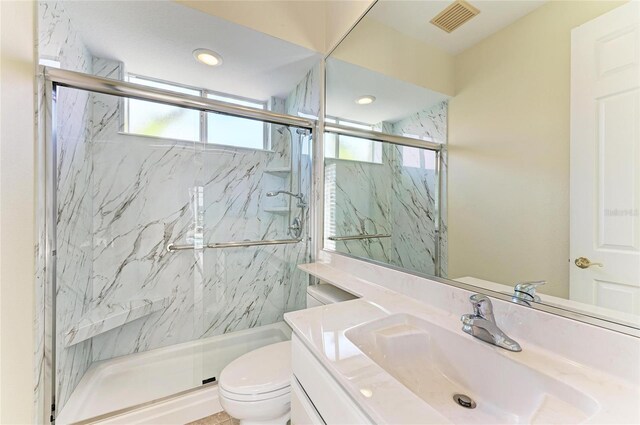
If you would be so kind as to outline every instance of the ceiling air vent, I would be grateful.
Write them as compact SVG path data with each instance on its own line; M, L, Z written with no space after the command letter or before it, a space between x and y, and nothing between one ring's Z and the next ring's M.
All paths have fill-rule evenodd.
M446 8L430 21L434 25L449 33L450 33L480 13L478 9L463 0L457 0Z

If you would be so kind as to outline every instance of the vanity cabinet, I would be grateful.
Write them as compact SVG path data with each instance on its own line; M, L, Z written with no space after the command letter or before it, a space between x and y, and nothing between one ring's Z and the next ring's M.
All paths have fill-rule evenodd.
M324 367L294 334L292 338L292 366L293 372L291 398L291 425L299 425L346 424L355 425L372 423L340 385L334 379Z
M291 390L291 423L299 425L323 425L325 423L317 410L302 388L302 387L295 377L292 377Z

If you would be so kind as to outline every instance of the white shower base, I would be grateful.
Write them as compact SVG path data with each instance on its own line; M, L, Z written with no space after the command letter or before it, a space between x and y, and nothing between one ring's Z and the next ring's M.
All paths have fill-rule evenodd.
M180 425L210 416L223 410L219 402L218 385L208 385L168 399L156 402L118 414L112 414L107 418L83 422L79 424L106 425Z
M220 410L214 385L167 401L167 397L202 385L202 380L218 376L226 365L243 354L266 345L291 339L291 330L283 321L274 324L171 346L94 363L85 374L64 407L57 416L56 425L65 425L116 412L156 400L165 399L159 405L173 402L176 409L175 401L181 399L190 402L202 403L207 397L211 397L212 414ZM147 410L152 406L145 406L142 410ZM192 419L185 418L185 422Z

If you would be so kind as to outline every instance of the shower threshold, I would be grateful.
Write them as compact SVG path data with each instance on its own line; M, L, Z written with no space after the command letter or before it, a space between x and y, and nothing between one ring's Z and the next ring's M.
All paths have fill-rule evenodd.
M95 418L98 422L114 413L119 415L138 408L148 409L153 402L164 403L183 392L190 402L202 402L211 397L212 414L218 405L213 377L217 378L224 367L239 356L260 347L290 339L291 330L283 321L273 324L232 333L184 343L98 362L94 363L85 374L56 419L56 425L64 425L79 422L95 422L90 418Z

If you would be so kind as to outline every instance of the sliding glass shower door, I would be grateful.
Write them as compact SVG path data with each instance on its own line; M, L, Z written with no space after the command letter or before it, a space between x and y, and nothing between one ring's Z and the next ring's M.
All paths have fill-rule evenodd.
M165 397L215 381L226 364L253 348L286 339L288 331L282 322L284 312L304 307L306 278L296 265L310 260L309 215L311 131L300 128L57 86L52 118L53 136L48 147L55 152L55 241L56 259L54 317L54 391L59 423L75 422Z
M197 335L194 311L196 291L204 277L198 271L198 260L193 249L186 255L177 256L166 250L169 244L176 241L196 248L201 241L202 229L198 222L198 182L201 172L201 148L199 142L133 134L126 125L128 108L145 106L142 102L67 88L58 88L55 112L56 138L57 191L55 336L56 392L57 410L62 414L68 412L73 417L100 412L100 405L124 407L164 396L162 385L153 385L153 380L172 379L176 386L189 388L199 382L192 373L185 373L185 364L165 364L163 373L140 373L146 379L128 382L126 395L103 393L103 401L85 395L126 381L129 370L114 370L106 379L91 367L102 361L143 352L191 340ZM147 123L147 131L161 131L191 122L199 123L199 111L154 104Z

